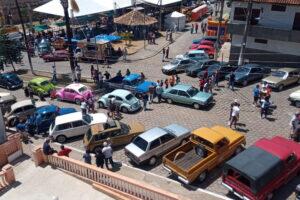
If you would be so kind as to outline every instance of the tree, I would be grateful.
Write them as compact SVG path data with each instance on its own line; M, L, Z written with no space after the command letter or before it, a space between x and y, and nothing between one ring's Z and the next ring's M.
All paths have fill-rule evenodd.
M10 40L8 36L8 34L4 33L1 29L0 32L0 62L4 63L8 63L12 65L14 72L15 70L14 62L15 63L19 63L22 61L23 57L21 51L21 44L18 42L14 40Z

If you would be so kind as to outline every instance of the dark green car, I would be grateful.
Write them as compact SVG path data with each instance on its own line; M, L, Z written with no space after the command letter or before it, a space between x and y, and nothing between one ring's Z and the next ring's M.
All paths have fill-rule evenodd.
M50 95L50 92L55 89L55 87L47 78L39 77L37 78L35 78L29 81L28 85L28 89L30 89L34 94L39 96L40 97L44 97Z

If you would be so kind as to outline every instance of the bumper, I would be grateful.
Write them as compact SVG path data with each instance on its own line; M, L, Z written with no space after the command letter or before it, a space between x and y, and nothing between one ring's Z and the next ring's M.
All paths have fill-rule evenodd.
M125 151L125 155L133 162L138 165L142 164L143 161L138 160L137 158L130 153L129 153Z
M244 200L251 200L249 198L245 197L245 196L238 193L234 191L234 189L228 185L226 183L222 182L222 185L235 195L241 199Z
M176 176L177 179L187 185L191 184L190 183L190 181L176 174L171 170L165 166L163 164L163 168L167 171L169 172L167 173L174 174L172 175Z

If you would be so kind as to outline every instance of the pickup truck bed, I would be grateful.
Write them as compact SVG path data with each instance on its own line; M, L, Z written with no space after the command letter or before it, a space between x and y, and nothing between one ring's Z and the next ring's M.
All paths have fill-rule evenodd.
M185 154L183 157L176 160L174 162L176 165L185 171L187 171L193 166L197 164L197 163L203 158L196 154L196 153L195 149L192 149L186 153Z

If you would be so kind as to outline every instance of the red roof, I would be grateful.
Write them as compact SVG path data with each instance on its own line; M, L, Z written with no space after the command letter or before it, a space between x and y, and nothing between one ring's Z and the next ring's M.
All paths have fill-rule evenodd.
M300 5L300 0L253 0L254 3L262 3L277 4L293 5ZM244 1L248 2L248 0L237 0L240 1Z

